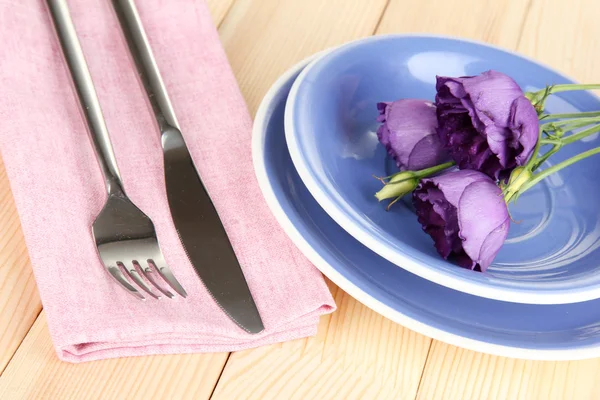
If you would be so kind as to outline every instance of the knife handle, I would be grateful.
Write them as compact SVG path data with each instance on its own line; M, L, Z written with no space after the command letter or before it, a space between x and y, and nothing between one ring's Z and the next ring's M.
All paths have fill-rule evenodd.
M131 53L140 77L155 115L161 134L168 132L172 128L180 129L171 103L150 46L137 9L133 0L113 0L112 2Z

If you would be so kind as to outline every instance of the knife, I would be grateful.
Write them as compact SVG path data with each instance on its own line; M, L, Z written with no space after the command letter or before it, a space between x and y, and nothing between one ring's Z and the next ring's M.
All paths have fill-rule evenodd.
M184 249L196 272L218 305L236 324L249 333L255 334L264 330L263 323L240 266L217 212L199 176L184 140L172 106L153 55L136 7L132 0L113 0L113 4L145 90L153 109L160 133L164 156L165 179L168 201L173 221Z

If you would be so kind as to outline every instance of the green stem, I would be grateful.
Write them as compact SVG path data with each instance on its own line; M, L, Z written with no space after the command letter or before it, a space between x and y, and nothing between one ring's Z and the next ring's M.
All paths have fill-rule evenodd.
M454 160L449 162L445 163L424 169L415 171L401 171L394 174L388 177L382 178L376 178L384 182L385 186L394 186L402 184L406 181L411 179L415 179L419 180L446 169L455 165ZM395 178L401 176L399 175L404 175L403 179L395 180ZM389 178L389 181L386 183L383 179Z
M535 162L531 170L532 172L536 170L538 168L549 158L554 154L559 151L562 146L563 145L559 142L560 143L555 143L553 147L549 150L542 156L538 159Z
M520 188L519 192L522 193L530 188L548 176L558 171L579 161L596 154L600 153L600 146L572 157L541 172L537 174Z
M545 88L535 92L528 92L524 94L531 102L534 106L539 116L541 116L543 112L547 98L551 95L557 93L569 91L583 90L587 90L600 89L600 84L560 84L558 85L548 86Z
M565 144L569 144L579 140L600 131L600 125L596 125L592 127L572 135L566 137L562 139L562 143Z
M538 139L535 146L531 156L525 166L525 168L530 170L532 171L536 161L541 145L544 144L543 141L542 137L543 131L542 127L540 127L538 135Z
M532 164L531 171L534 171L542 165L547 159L560 150L563 146L574 142L582 139L595 133L600 132L600 124L571 135L564 138L550 139L538 139L538 143L536 144L536 148L540 145L552 144L553 146L551 149L538 159L534 159ZM537 157L537 153L534 153L535 157Z
M550 86L549 94L557 93L561 92L581 90L589 90L600 89L600 84L561 84L557 85ZM544 92L545 89L538 92Z
M600 117L600 111L591 111L591 112L569 113L546 114L540 116L540 120L551 119L577 118L590 117Z
M452 161L441 164L428 168L416 171L414 171L416 177L420 179L442 171L455 165L455 161Z
M600 124L598 124L572 135L561 138L542 139L538 140L538 144L542 143L540 144L566 145L582 139L595 133L600 132Z
M588 118L583 118L569 119L558 121L548 122L539 126L543 130L554 130L555 127L560 127L564 131L569 131L576 128L585 126L600 122L600 117L592 117Z
M541 139L540 141L542 145L548 144L557 145L563 143L561 139Z

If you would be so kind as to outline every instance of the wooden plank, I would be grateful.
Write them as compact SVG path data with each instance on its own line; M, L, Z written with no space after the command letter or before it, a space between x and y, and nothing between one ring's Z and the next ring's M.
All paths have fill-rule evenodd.
M516 10L520 2L484 2L469 9L469 18L453 19L439 16L434 23L431 19L424 29L433 31L439 28L445 33L455 34L493 42L531 56L556 68L584 82L600 82L600 26L594 21L600 10L600 4L595 0L584 0L569 2L553 0L536 0L521 3L526 9ZM600 359L571 362L552 362L528 361L485 355L437 342L433 343L418 394L418 399L558 399L600 399ZM474 28L467 22L480 19L484 22L479 28ZM401 14L401 8L398 1L389 8ZM496 33L491 32L485 25L496 25ZM447 2L445 12L449 12L453 8ZM384 17L383 27L391 26ZM525 18L521 27L518 16ZM482 10L493 10L491 16ZM436 7L444 4L436 2ZM507 19L502 24L498 21ZM405 16L406 22L411 18Z
M300 1L296 0L237 0L219 29L230 62L241 88L251 113L254 114L264 94L279 75L300 60L319 51L344 42L372 34L386 4L386 0L331 0L327 1L315 0Z
M336 313L322 318L316 337L234 353L230 357L215 391L214 399L331 399L414 399L431 339L402 327L366 308L340 289L331 284L331 288L339 309Z
M0 159L0 376L40 312L41 306L20 224L4 166Z
M377 34L396 33L431 33L462 37L484 41L505 47L512 48L516 47L528 6L528 1L467 0L422 0L418 2L407 0L391 0L379 27Z
M112 359L79 364L70 364L59 361L54 351L50 338L44 313L42 312L17 352L13 360L0 378L0 399L42 399L55 400L72 398L77 399L185 399L208 399L227 359L228 353L201 354L197 355L175 355Z
M235 0L207 0L207 4L209 8L212 19L216 26L220 25L233 4Z
M580 400L600 398L600 359L568 362L553 362L518 360L510 358L492 356L455 347L435 341L432 347L419 391L417 399L449 399L478 400L483 399L564 400L569 399Z
M5 371L0 377L0 399L34 398L38 399L85 398L153 398L160 393L162 398L183 398L189 394L195 399L209 398L225 363L228 353L129 358L74 365L60 362L53 349L43 312L36 320L41 308L18 217L4 169L0 164L0 372ZM219 25L234 0L207 0L215 24Z
M600 82L600 27L595 17L600 14L600 3L596 0L581 0L565 2L558 0L534 0L523 29L523 33L518 47L518 51L534 58L584 83L595 83Z

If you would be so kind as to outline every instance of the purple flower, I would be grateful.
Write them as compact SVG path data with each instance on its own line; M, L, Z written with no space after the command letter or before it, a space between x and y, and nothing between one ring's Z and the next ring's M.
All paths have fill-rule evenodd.
M380 115L377 120L382 123L377 132L379 140L386 148L390 156L395 160L398 167L402 170L418 170L427 168L451 160L442 146L436 131L437 121L435 106L429 101L414 99L404 99L389 103L378 103L377 105Z
M506 179L512 169L525 163L534 149L538 136L539 123L536 110L515 81L507 75L494 71L487 71L478 76L454 78L437 76L436 95L437 116L439 125L438 130L440 140L461 169L474 169L485 173L495 179Z
M444 258L455 262L465 268L484 272L491 263L507 237L510 221L508 211L500 189L493 180L483 173L472 170L458 170L431 178L423 179L413 193L413 203L423 230L433 238L438 253Z

